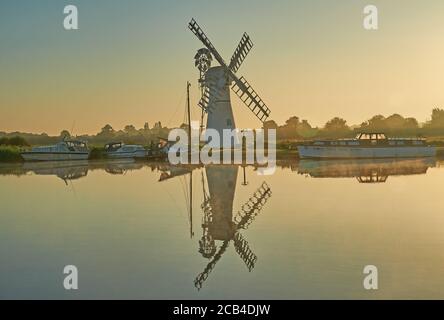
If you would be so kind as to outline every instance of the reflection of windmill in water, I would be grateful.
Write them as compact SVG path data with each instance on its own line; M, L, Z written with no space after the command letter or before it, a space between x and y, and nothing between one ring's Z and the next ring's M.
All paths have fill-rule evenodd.
M232 241L236 251L247 267L250 272L254 268L257 258L250 248L248 243L240 232L247 229L261 210L271 195L271 190L265 181L243 206L233 218L233 203L238 172L238 167L228 166L209 166L205 168L208 186L208 192L206 191L204 177L202 172L202 181L204 200L201 206L204 215L202 224L203 232L202 238L199 242L199 251L206 259L211 259L205 268L203 272L198 275L194 281L196 288L200 289L207 278ZM221 241L222 244L217 249L216 241Z
M232 241L236 251L245 263L249 271L254 268L257 258L249 247L248 243L241 234L242 230L247 229L261 210L271 195L271 189L264 181L256 191L241 208L239 212L233 217L233 203L236 190L238 171L238 166L213 165L204 167L208 188L205 188L205 176L202 170L203 203L201 205L203 212L202 226L203 234L199 242L199 251L205 259L211 259L204 271L197 276L194 283L199 290ZM190 236L194 235L192 228L192 194L193 186L192 171L202 166L167 166L160 169L162 172L159 181L164 181L176 177L190 177L188 198L189 204ZM245 167L243 167L244 172L242 185L247 185L245 171ZM221 246L217 247L216 241L221 241Z
M233 83L231 88L240 99L262 123L270 116L270 110L267 106L243 76L239 78L236 74L253 45L248 35L244 33L228 65L221 56L203 31L193 18L188 27L205 46L206 48L199 49L195 57L195 66L200 70L200 77L199 81L202 89L202 97L198 104L202 109L201 129L203 125L204 112L208 114L207 121L207 128L217 130L221 138L224 129L228 129L232 130L236 128L231 103L229 86ZM213 56L220 66L211 67Z

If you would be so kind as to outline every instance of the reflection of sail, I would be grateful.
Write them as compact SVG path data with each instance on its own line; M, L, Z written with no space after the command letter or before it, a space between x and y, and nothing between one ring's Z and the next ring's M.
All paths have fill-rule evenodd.
M422 158L420 159L369 159L347 160L301 160L299 163L298 173L305 174L315 178L338 178L355 177L360 183L368 183L385 182L389 176L425 174L429 167L434 167L436 162L434 158Z
M250 271L254 268L257 257L250 248L248 242L239 231L242 229L246 229L252 222L259 213L272 193L265 181L241 208L241 209L233 219L233 203L235 192L238 171L238 167L228 166L208 166L206 170L209 194L204 187L204 201L201 207L204 212L204 216L202 225L203 231L203 235L199 243L200 247L199 251L204 257L212 259L205 268L203 272L198 275L194 281L196 288L200 289L207 278L227 248L230 242L233 241L235 250ZM223 241L222 245L217 251L215 240Z

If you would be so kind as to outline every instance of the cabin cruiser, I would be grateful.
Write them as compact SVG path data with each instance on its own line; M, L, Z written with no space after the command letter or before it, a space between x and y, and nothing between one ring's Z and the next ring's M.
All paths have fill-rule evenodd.
M30 151L22 152L21 155L25 161L50 161L73 160L87 160L89 156L89 150L86 142L75 140L64 140L54 145L33 147Z
M115 159L128 158L142 158L146 156L147 152L143 146L139 145L127 145L121 142L113 142L105 145L105 150L107 157Z
M425 138L387 138L385 134L381 133L360 133L353 139L323 140L315 140L298 146L298 150L300 158L325 158L334 159L357 158L405 158L428 157L434 157L436 154L436 147L427 144Z

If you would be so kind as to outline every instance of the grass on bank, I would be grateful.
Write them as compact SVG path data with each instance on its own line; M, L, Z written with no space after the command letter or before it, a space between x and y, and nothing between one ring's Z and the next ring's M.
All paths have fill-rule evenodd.
M16 146L0 146L0 162L20 162L24 161L20 154L23 150L24 149Z

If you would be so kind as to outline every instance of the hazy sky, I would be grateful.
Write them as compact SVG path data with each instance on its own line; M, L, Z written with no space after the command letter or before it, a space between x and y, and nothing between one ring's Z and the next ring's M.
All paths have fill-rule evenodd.
M255 45L237 74L247 78L272 111L271 118L282 124L291 114L307 119L314 125L321 125L334 116L344 117L351 124L359 123L375 114L389 115L396 112L425 122L433 107L444 107L444 0L337 0L273 0L186 1L48 0L10 0L0 2L0 131L24 131L57 134L63 129L70 130L75 120L74 134L95 133L107 122L118 130L128 123L141 128L146 120L151 125L159 119L163 125L178 125L183 121L186 80L192 81L193 118L199 119L197 82L198 71L194 66L193 55L202 45L187 28L188 21L194 16L225 60L229 60L244 31L249 34ZM260 127L258 120L232 95L234 111L238 127ZM363 9L366 4L375 4L379 10L379 31L367 31L362 27ZM63 7L74 3L79 9L79 31L66 31L63 27Z

